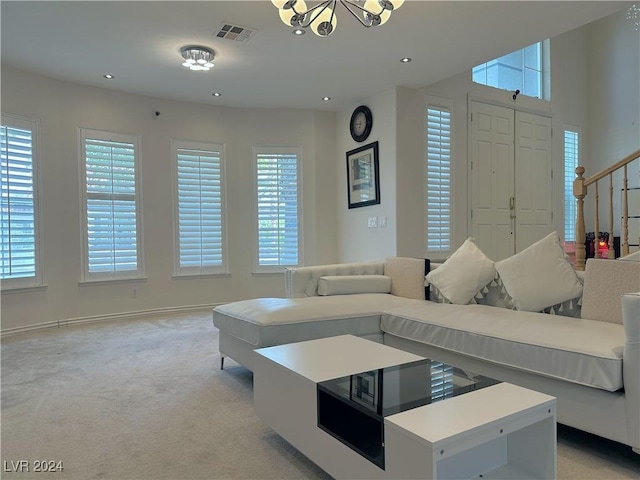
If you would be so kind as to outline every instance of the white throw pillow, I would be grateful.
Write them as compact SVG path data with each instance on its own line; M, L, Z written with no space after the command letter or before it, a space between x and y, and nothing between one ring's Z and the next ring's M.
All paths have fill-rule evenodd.
M635 252L619 258L616 260L625 261L631 261L640 262L640 251Z
M496 262L495 266L508 293L512 298L513 305L519 310L538 312L545 308L580 296L582 292L582 285L573 267L563 249L557 232L553 232L521 252L506 259Z
M390 293L391 289L391 278L383 275L345 275L343 276L323 276L318 279L318 295L322 296L355 294L366 293Z
M470 237L440 266L429 273L426 278L428 282L436 287L442 295L451 303L463 305L468 304L475 295L495 278L496 274L493 261L488 258L475 244Z

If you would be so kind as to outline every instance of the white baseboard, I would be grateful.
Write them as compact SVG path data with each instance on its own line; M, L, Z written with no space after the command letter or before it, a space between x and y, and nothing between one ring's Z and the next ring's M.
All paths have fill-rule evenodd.
M173 307L169 307L129 312L125 312L73 318L56 321L47 322L19 327L5 329L0 331L0 338L12 335L51 328L62 327L93 322L140 318L162 314L181 313L210 310L217 306L221 305L219 302L215 304L196 305Z

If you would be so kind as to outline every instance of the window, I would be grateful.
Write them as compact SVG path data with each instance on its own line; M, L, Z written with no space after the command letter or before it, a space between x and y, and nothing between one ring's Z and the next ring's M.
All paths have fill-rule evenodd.
M137 278L142 277L140 222L139 216L138 159L138 136L119 134L81 129L81 152L84 187L84 221L85 233L84 280L89 281Z
M224 204L223 146L214 144L173 141L172 147L176 170L176 207L177 220L176 224L177 250L176 275L182 275L226 273L225 233Z
M453 396L455 384L454 379L453 366L433 360L431 360L430 370L431 380L431 397L433 402L450 398Z
M564 182L565 216L564 228L565 232L565 242L575 242L575 228L577 217L577 209L576 200L573 194L573 181L576 179L575 170L579 165L579 132L577 128L571 127L565 127L564 132L564 163L565 167Z
M257 217L257 272L281 271L283 266L295 266L300 264L300 238L301 212L299 196L300 192L300 177L299 164L302 150L298 147L291 148L254 148L254 154L256 169Z
M3 289L7 289L38 286L42 283L39 261L38 206L37 197L38 193L37 182L38 150L37 152L38 122L7 115L2 115L0 140L1 186L0 222L2 235L0 275Z
M545 53L548 48L548 42L539 42L537 43L472 68L472 80L477 83L501 89L512 91L519 90L524 95L532 97L549 99L548 90L544 88L545 84Z
M441 100L428 98L426 109L425 154L426 176L426 232L427 252L441 253L450 251L451 245L451 107Z

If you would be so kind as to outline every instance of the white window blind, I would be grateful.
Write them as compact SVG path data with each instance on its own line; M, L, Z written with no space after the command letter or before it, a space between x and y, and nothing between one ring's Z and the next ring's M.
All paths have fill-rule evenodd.
M570 242L575 242L575 228L577 217L577 207L576 200L573 194L573 182L576 177L575 170L579 165L579 133L577 129L564 129L564 161L565 165L564 186L565 214L565 223L564 227L565 233L565 241Z
M255 148L254 155L256 163L257 223L257 271L279 270L284 266L295 266L300 264L300 227L299 174L300 148Z
M426 236L428 252L448 252L451 246L451 107L427 103L426 114L425 150L426 174Z
M223 149L222 145L175 141L173 145L177 176L177 230L178 250L177 275L222 273L226 272L224 237L223 168Z
M432 401L441 400L452 397L454 388L453 377L453 366L436 361L431 361L431 395Z
M0 134L1 192L0 218L1 226L1 255L0 276L3 288L15 288L41 285L38 261L38 222L36 169L37 157L36 152L37 122L3 115Z
M140 253L140 237L138 216L137 137L112 133L82 130L82 153L85 184L85 215L86 237L85 280L103 280L123 278L135 278L141 276Z

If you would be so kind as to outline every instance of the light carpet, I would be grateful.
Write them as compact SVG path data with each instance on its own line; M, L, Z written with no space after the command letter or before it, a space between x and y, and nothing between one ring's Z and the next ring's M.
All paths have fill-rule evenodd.
M219 370L218 334L208 312L96 323L45 330L6 337L1 342L1 440L2 478L7 479L322 479L330 477L258 419L252 407L252 373L228 359L223 371ZM640 457L628 447L561 426L558 438L558 479L640 479ZM35 461L62 461L63 472L33 473ZM30 468L29 472L13 472L19 464Z

